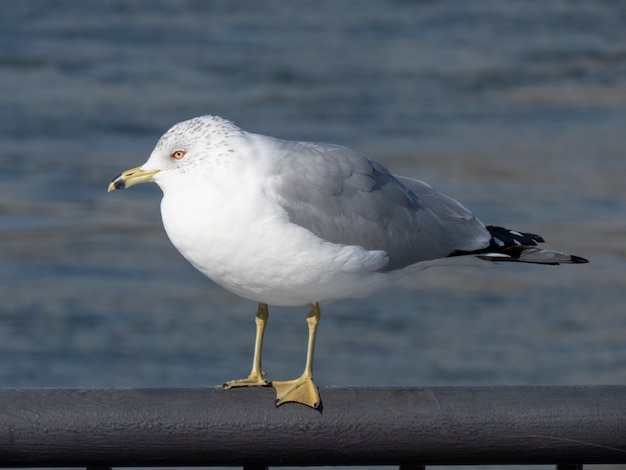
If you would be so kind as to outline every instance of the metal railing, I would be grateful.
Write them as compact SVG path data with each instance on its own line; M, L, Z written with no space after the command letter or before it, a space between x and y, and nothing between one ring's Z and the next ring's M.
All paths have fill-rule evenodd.
M403 470L416 470L428 465L556 464L560 470L578 470L583 464L626 463L626 386L526 386L522 387L463 387L325 388L321 389L322 407L319 411L295 403L274 407L274 391L270 388L244 388L226 391L219 388L187 389L0 389L0 467L81 467L94 470L114 467L187 466L239 466L250 470L274 466L308 466L397 465Z

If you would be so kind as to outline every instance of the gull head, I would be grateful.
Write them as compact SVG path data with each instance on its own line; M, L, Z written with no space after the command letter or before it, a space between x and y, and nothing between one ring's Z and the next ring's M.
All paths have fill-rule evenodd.
M143 165L124 171L112 180L108 187L108 192L120 189L126 189L138 184L148 182L155 182L163 188L175 176L196 174L201 170L209 171L214 167L219 166L233 154L232 138L241 137L245 133L231 122L217 116L206 115L178 123L171 127L158 141L148 160ZM176 181L183 181L180 177Z

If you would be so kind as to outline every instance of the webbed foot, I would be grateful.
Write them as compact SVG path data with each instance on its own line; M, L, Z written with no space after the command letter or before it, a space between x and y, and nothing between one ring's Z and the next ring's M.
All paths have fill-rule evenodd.
M306 405L315 409L319 408L321 402L318 388L311 377L303 376L297 379L286 381L275 381L270 384L277 390L276 407L288 402L294 402Z
M263 374L250 374L247 378L243 379L232 380L225 383L223 385L224 390L227 390L238 387L261 386L269 386L272 384L263 378Z

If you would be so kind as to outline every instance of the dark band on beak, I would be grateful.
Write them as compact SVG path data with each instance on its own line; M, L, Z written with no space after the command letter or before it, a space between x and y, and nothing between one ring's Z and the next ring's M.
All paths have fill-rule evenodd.
M111 184L115 190L124 189L126 188L126 180L119 178L123 175L120 173L120 175L116 176L111 182Z
M115 190L129 188L137 184L153 181L152 177L161 170L144 170L141 166L124 171L112 180L108 187L108 192Z

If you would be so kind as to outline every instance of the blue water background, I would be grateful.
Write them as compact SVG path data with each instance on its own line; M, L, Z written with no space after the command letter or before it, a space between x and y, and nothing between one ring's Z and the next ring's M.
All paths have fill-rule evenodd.
M497 269L451 268L428 270L398 287L363 300L345 300L324 307L315 360L318 385L626 384L626 7L619 2L557 0L504 2L358 1L40 1L0 2L0 387L47 386L88 387L178 387L215 385L248 374L252 352L255 304L225 292L193 269L171 246L162 229L159 210L160 190L153 184L107 194L106 185L119 171L144 163L159 136L175 122L206 113L224 116L247 130L289 139L331 141L362 151L399 173L423 179L466 204L485 222L543 234L550 247L590 258L589 265L551 267L512 265ZM263 361L270 378L285 379L299 375L304 363L306 329L303 308L272 309Z

